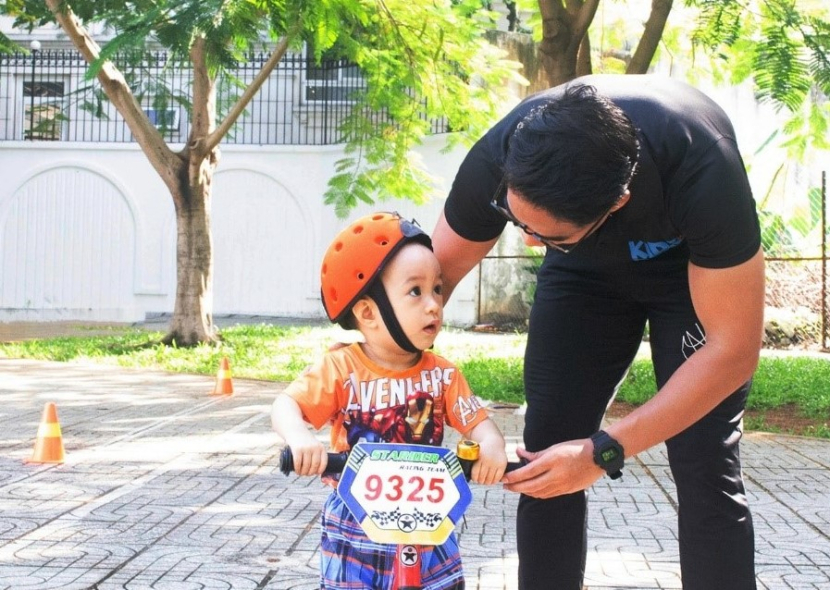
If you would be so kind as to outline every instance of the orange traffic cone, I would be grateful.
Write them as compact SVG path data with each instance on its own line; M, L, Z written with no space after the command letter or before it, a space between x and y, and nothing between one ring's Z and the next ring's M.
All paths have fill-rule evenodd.
M57 411L56 406L53 402L49 402L45 405L38 431L33 455L27 462L34 463L64 463L64 449L60 425L57 416Z
M233 386L231 376L231 371L227 357L223 357L217 374L215 386L212 395L233 395Z

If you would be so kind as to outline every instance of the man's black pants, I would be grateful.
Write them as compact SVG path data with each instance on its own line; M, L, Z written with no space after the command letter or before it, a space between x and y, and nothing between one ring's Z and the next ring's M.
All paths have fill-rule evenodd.
M658 387L662 386L682 363L704 343L703 331L693 311L685 271L659 277L616 273L571 272L543 267L539 274L536 299L532 308L525 362L525 385L528 404L523 437L527 450L538 451L563 441L585 438L597 430L609 402L637 352L647 322ZM739 449L742 427L741 420L749 387L747 383L694 425L666 442L671 470L677 488L679 545L684 590L754 590L754 532L742 480ZM585 568L587 508L585 492L546 500L521 496L517 518L517 537L519 556L519 586L521 590L581 590ZM621 503L631 502L627 489L632 478L625 476L610 486L619 490Z

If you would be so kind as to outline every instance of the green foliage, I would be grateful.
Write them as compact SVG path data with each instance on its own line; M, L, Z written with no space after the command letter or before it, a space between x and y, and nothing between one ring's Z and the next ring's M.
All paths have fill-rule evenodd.
M787 159L775 172L767 193L760 202L760 218L764 250L770 256L785 256L798 254L816 246L820 212L817 189L810 189L804 206L772 212L767 207L773 193L779 194L791 162L807 162L816 151L830 149L830 83L830 20L830 4L819 2L780 0L687 0L686 4L699 10L693 38L696 48L702 48L712 57L716 76L726 76L726 82L737 83L751 80L761 101L774 105L788 116L783 125L756 151L756 155L773 144L785 150Z
M827 57L830 50L830 25L826 4L783 0L758 0L748 3L741 0L686 0L686 4L699 10L697 24L692 36L695 43L726 63L734 65L732 69L733 81L740 81L751 75L759 98L794 112L802 109L805 102L816 100L810 91L815 88L830 96L830 62Z
M506 80L520 80L517 72L518 64L506 61L502 52L485 41L481 34L484 29L493 26L493 14L482 9L478 0L470 1L427 3L393 0L374 8L373 3L357 2L358 7L341 16L341 26L361 34L333 36L328 25L314 37L313 47L318 58L328 49L356 64L366 78L366 93L355 97L356 105L340 130L349 140L348 156L340 164L324 198L342 216L359 202L373 202L377 198L403 198L419 202L430 195L434 182L413 157L412 149L429 130L429 120L445 117L450 128L459 132L469 144L483 133L492 122L499 106L506 98ZM379 112L390 122L376 132Z
M785 140L781 143L791 157L798 161L803 161L807 155L810 149L830 149L830 140L828 140L828 126L830 122L830 104L806 101L799 110L793 111L791 116L785 123L783 128Z
M0 53L11 53L22 49L15 43L0 31Z
M758 88L760 98L770 100L783 105L791 111L796 110L803 102L811 86L811 81L807 65L800 56L800 46L785 30L772 24L767 24L761 28L762 40L756 44L754 59L754 80Z
M543 32L542 27L542 16L538 4L539 0L516 0L516 6L517 10L530 13L524 23L525 26L530 29L533 40L537 42L541 41Z

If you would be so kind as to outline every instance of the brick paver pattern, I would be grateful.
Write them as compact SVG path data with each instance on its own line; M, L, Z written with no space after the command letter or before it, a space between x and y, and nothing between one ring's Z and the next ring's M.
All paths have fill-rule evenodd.
M319 510L328 491L317 478L286 477L278 471L279 440L269 427L270 402L284 384L234 379L234 396L212 396L213 378L105 367L0 359L0 551L0 589L63 590L159 589L310 590L318 588ZM830 589L830 441L750 433L743 443L744 468L757 531L756 556L759 589ZM677 507L664 447L660 446L629 461L622 481L601 480L590 489L589 536L586 586L592 590L681 588L676 531ZM511 590L516 588L515 512L518 497L497 486L473 486L473 502L459 531L468 587L473 590ZM28 464L44 405L48 400L57 403L67 460L63 465ZM493 409L493 415L506 435L510 452L520 440L522 419L514 409Z

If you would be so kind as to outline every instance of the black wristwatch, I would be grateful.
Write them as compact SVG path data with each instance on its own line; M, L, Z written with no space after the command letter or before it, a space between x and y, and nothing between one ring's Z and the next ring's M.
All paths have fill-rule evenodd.
M600 430L590 437L594 447L593 454L594 462L605 471L610 478L615 480L622 477L622 470L624 463L624 450L621 444L604 431Z

